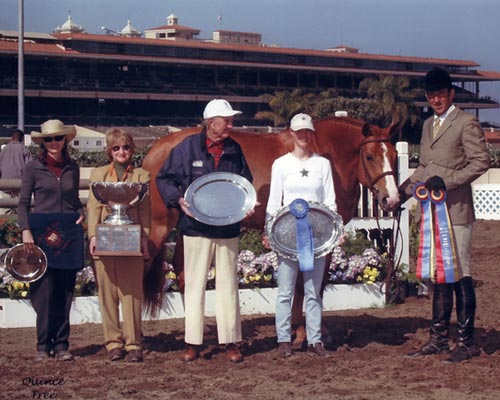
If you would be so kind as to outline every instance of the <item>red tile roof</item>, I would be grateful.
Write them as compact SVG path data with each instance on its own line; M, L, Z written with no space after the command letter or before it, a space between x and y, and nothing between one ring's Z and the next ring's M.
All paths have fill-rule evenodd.
M443 65L452 65L460 67L477 67L481 65L473 61L465 60L401 56L372 54L364 53L339 53L323 50L260 46L205 42L194 40L178 42L154 39L136 38L117 36L89 34L54 34L54 36L60 39L93 40L122 43L149 44L186 47L197 48L210 48L224 50L265 52L279 54L302 55L312 55L330 57L391 61L404 62L442 64Z

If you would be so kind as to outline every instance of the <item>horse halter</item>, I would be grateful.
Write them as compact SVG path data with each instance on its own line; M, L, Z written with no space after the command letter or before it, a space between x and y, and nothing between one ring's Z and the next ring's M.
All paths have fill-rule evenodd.
M365 176L368 183L367 187L373 192L379 192L375 187L376 183L380 180L386 176L391 175L396 179L396 173L392 170L383 172L372 179L370 176L369 171L364 154L363 148L366 144L375 142L379 143L390 142L390 138L368 138L363 140L359 147L360 155L362 159L362 163Z

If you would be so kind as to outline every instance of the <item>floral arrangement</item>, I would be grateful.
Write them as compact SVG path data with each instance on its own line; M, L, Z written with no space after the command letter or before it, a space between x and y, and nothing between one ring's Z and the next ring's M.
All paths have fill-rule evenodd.
M276 287L277 255L273 252L263 253L257 257L251 250L241 250L238 257L237 266L238 280L240 288L251 288ZM163 261L163 268L165 275L165 280L164 291L179 291L179 286L178 279L173 267L168 261ZM214 289L215 285L216 271L215 266L211 266L208 273L207 280L207 289Z
M17 281L7 272L4 265L0 265L0 298L21 299L25 299L29 298L29 283ZM89 265L78 272L76 277L75 292L74 291L75 296L92 296L97 294L97 291L94 274L92 269Z
M335 247L332 254L331 264L329 268L329 282L338 284L341 283L347 284L358 283L365 283L370 284L383 279L385 268L385 262L386 254L381 256L374 248L366 248L361 255L353 255L348 258L343 248L339 247Z
M0 219L0 248L8 248L12 247L17 244L22 243L22 234L18 224L17 223L17 218L14 216L2 216Z
M14 279L6 270L4 265L0 265L0 297L14 299L24 299L28 298L29 290L29 283L20 282Z
M97 290L95 277L94 272L91 266L87 266L77 272L76 279L74 296L93 296L97 294Z
M336 247L333 251L332 258L329 268L329 282L337 284L372 283L384 280L386 255L381 255L372 247L373 243L358 237L348 239L341 247ZM240 288L254 288L275 287L277 283L277 274L278 262L276 253L265 249L262 245L260 238L260 232L256 230L248 230L243 232L240 242L240 250L237 261L238 282ZM14 280L0 263L0 296L15 299L29 298L29 284ZM96 281L92 267L88 266L77 272L75 288L75 296L92 296L97 294ZM179 286L177 276L171 263L173 252L173 243L166 251L163 267L165 278L164 291L179 291ZM2 232L10 232L8 240L11 246L21 241L20 233L14 218L3 218ZM213 265L209 271L207 278L207 289L215 289L215 279L216 271ZM7 238L5 233L0 238Z
M263 253L257 256L250 250L242 250L239 254L237 262L238 279L240 288L271 287L275 287L277 283L277 275L278 261L276 253L271 251L272 252Z

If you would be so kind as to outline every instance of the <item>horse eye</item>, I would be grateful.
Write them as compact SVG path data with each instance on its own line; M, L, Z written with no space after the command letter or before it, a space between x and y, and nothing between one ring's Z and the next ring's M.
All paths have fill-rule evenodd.
M366 157L367 161L373 161L374 159L372 155L371 154L367 154Z

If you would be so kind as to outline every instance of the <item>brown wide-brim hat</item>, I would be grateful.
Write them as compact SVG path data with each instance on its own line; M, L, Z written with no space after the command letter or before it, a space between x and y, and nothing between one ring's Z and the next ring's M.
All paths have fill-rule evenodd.
M62 121L58 120L48 120L41 125L41 132L31 131L31 139L38 145L42 143L44 137L50 137L66 135L66 142L68 143L73 140L76 135L76 129L74 125L65 126Z

